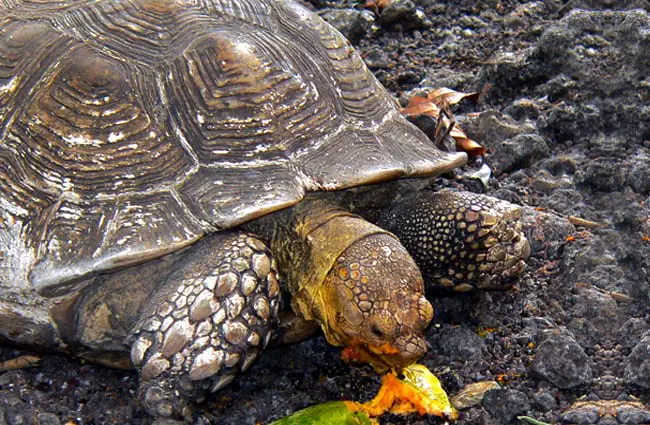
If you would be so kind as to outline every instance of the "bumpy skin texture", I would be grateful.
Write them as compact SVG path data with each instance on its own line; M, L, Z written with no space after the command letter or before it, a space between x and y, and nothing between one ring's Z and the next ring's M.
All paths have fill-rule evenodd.
M146 302L141 312L140 321L135 325L132 336L131 358L140 375L140 398L148 411L155 416L180 416L190 401L201 400L206 391L214 392L231 382L240 371L246 370L259 355L270 339L271 328L278 315L280 289L274 260L265 245L253 236L243 233L224 233L208 237L186 251L186 261L160 286L151 299Z
M413 363L427 351L428 346L422 335L433 317L433 308L425 298L423 280L415 263L397 239L388 234L376 234L365 237L347 248L334 264L323 285L326 292L322 309L324 327L329 328L326 334L330 343L347 347L349 351L343 353L351 358L369 362L377 369L400 368Z
M525 260L530 256L530 246L522 231L521 211L516 205L480 194L443 190L436 192L425 190L413 197L397 201L380 217L378 225L395 233L416 261L428 283L460 291L466 291L475 288L489 289L502 288L512 284L525 268Z

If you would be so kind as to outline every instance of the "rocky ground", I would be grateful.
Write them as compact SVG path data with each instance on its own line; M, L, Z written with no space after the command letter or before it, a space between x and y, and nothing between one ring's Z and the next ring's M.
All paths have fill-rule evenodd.
M397 0L382 9L363 11L362 4L340 1L314 0L311 6L348 35L381 81L404 103L410 96L440 86L482 93L478 104L464 103L455 109L456 119L468 134L489 149L485 160L493 172L486 188L474 175L480 164L474 163L438 183L490 194L526 206L527 233L534 249L527 273L508 291L461 294L434 294L436 315L427 335L432 348L422 362L438 375L450 394L475 381L497 380L503 388L489 392L480 404L462 412L458 424L515 424L519 414L554 423L587 421L587 412L562 415L578 398L650 402L650 5L645 1L473 1ZM311 404L340 399L367 400L377 391L379 377L368 367L351 367L341 360L338 352L319 337L294 346L270 349L241 379L209 399L196 413L196 424L263 424ZM151 424L135 401L136 375L46 355L38 367L0 373L0 424ZM381 424L410 424L442 423L439 418L386 416ZM617 416L622 423L648 423L650 418L632 409ZM0 348L1 360L23 353L9 346Z

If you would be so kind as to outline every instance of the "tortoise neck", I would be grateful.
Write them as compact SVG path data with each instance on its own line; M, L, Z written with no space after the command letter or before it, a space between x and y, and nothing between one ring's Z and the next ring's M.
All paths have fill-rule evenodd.
M341 207L331 199L305 199L294 207L269 215L247 225L246 230L256 233L268 243L278 263L278 269L283 271L286 285L293 296L293 308L295 313L308 320L320 320L318 311L313 302L325 279L337 259L346 249L359 240L369 235L387 232Z

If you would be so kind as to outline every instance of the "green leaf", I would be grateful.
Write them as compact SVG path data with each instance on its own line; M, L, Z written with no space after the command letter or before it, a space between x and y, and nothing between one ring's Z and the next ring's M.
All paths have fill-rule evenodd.
M368 415L362 412L351 412L342 401L336 401L334 402L329 402L309 407L296 412L286 417L272 423L269 425L369 425L373 424Z
M540 421L531 417L527 416L517 416L517 420L518 419L523 422L533 425L553 425L548 423Z

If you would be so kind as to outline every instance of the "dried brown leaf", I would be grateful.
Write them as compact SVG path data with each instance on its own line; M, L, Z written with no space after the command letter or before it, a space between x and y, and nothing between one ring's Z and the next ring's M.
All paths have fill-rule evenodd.
M410 100L408 106L402 109L402 113L409 116L429 115L437 119L440 113L440 108L436 104L429 101L425 98L419 97L415 97Z
M431 92L426 97L431 101L442 107L444 105L455 105L464 99L469 99L473 101L477 100L480 94L481 93L476 92L472 92L468 93L456 91L448 88L439 88Z
M449 135L454 139L457 149L467 152L472 157L486 155L486 148L475 141L467 137L465 133L454 121L449 108L454 105L465 99L470 99L475 101L479 96L479 92L466 93L453 90L446 88L439 88L429 93L426 97L418 96L413 96L406 107L402 109L402 113L408 116L415 117L422 115L428 115L439 121L439 126L444 126L444 128L451 128Z
M456 143L457 147L466 152L472 156L482 156L486 154L486 148L467 136L463 130L457 125L450 131L450 136L453 137Z
M595 228L603 227L607 226L603 223L596 222L585 219L580 217L574 216L569 216L568 218L569 222L573 224L578 226L582 226L586 228Z
M484 156L486 153L486 148L475 141L469 138L458 138L454 137L457 148L465 152L472 157L480 156Z
M378 14L380 12L389 5L391 4L392 0L366 0L364 4L364 8L372 10L376 13Z

